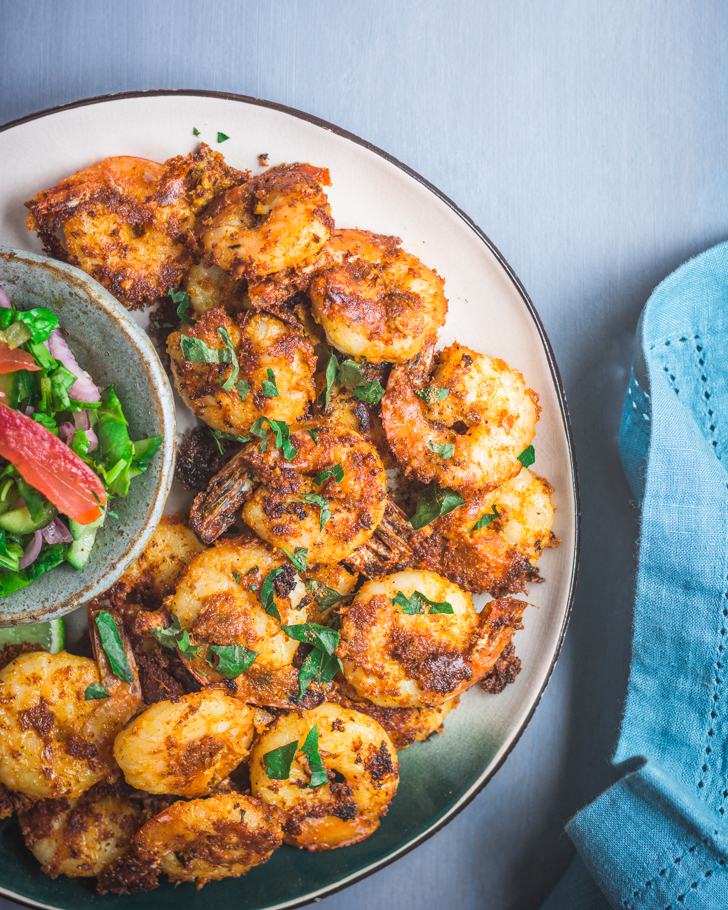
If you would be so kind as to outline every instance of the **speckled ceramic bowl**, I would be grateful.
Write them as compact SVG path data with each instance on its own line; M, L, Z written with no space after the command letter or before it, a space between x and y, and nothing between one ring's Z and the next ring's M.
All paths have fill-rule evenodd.
M106 290L82 271L49 258L0 246L0 285L18 310L44 305L56 314L78 361L102 388L113 383L128 419L132 440L161 434L164 442L146 472L133 480L127 497L114 499L112 507L118 518L110 516L99 534L88 565L82 572L65 563L51 570L26 587L0 599L0 626L24 624L63 616L108 588L142 551L162 515L173 477L176 431L175 412L171 389L158 357L147 335Z

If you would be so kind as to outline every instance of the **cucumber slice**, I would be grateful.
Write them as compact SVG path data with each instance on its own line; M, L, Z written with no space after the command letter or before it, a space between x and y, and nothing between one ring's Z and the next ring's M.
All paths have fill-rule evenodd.
M0 628L0 648L6 644L19 644L24 642L41 644L44 649L51 653L56 653L62 650L65 642L65 627L61 617L50 621L31 625Z
M32 519L29 509L24 506L18 509L13 509L0 515L0 528L15 536L34 533L35 531L45 527L55 518L58 513L56 507L49 502L45 502L42 513L37 520Z
M89 525L82 525L69 519L69 529L74 538L66 558L71 565L81 571L88 563L98 530L104 524L105 514Z

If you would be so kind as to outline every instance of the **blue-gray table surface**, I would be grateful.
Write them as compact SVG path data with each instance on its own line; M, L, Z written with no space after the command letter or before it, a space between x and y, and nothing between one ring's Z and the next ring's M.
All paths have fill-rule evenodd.
M620 467L617 444L622 399L627 385L633 333L641 307L654 286L683 260L728 237L728 16L721 0L694 1L498 0L399 0L262 0L158 3L130 0L109 3L0 0L0 123L64 102L111 92L159 88L186 88L236 92L280 102L334 122L393 154L443 190L487 232L518 274L539 310L560 365L573 422L581 487L583 530L581 567L576 602L562 655L537 712L512 754L486 789L445 829L393 865L320 903L328 910L356 908L529 910L538 907L569 863L573 850L563 831L565 820L617 777L609 762L618 732L628 672L638 517ZM0 898L0 910L13 906Z

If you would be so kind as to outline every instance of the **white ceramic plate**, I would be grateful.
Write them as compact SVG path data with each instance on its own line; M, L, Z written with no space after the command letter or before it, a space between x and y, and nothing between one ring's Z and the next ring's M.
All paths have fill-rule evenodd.
M195 149L192 127L233 166L260 172L257 156L267 151L271 163L303 161L329 168L333 184L328 193L337 227L358 227L401 237L404 246L445 277L450 309L440 344L457 340L515 366L541 397L542 412L535 441L535 471L553 483L556 511L555 532L562 542L558 549L545 551L538 565L547 583L533 586L527 599L540 608L525 611L525 629L515 635L515 646L524 666L518 680L497 697L471 690L447 720L445 734L432 742L414 745L403 753L400 790L378 832L362 845L313 856L285 847L244 879L212 883L200 893L185 885L185 901L191 909L229 900L239 908L293 907L332 892L390 862L430 835L463 808L497 770L529 721L553 669L565 632L573 595L578 557L578 499L574 455L565 400L551 349L534 308L515 275L487 237L449 200L412 171L372 146L322 121L276 105L236 96L186 92L151 92L95 99L41 113L8 125L0 134L0 244L40 252L38 239L26 230L24 201L76 171L110 155L135 155L160 161ZM14 830L9 826L0 832L0 892L34 906L75 907L97 905L84 884L60 879L53 883L22 859ZM124 899L129 908L173 905L172 888L165 885L156 892ZM185 408L177 415L180 432L193 424ZM231 137L222 145L215 142L219 130ZM169 512L179 503L180 491L171 498Z

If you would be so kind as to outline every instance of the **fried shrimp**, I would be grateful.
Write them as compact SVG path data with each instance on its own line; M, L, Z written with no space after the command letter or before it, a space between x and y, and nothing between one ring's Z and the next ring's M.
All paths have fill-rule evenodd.
M183 658L194 674L206 685L224 678L214 667L220 667L225 649L237 646L250 663L245 670L235 675L232 687L244 701L265 706L290 706L298 690L298 670L292 665L300 643L287 635L281 627L306 623L305 587L286 558L275 550L250 538L239 538L227 541L196 556L184 572L174 595L167 599L166 606L178 620L182 629L187 630L193 647L199 646L199 654L183 653Z
M153 889L159 885L158 877L165 873L172 882L196 882L198 889L209 881L244 875L254 866L267 861L272 853L282 842L282 814L276 809L235 791L186 802L176 802L147 822L134 836L129 851L105 868L99 876L98 892L120 894Z
M43 866L42 871L53 878L63 875L69 877L89 877L97 875L104 867L126 851L134 834L140 829L147 817L140 794L135 798L123 784L99 783L84 793L79 799L41 799L17 814L25 844Z
M132 308L148 304L178 286L187 269L190 258L182 237L197 212L216 195L244 180L247 175L227 167L219 154L202 145L200 151L184 158L175 158L164 164L133 157L108 158L67 178L51 189L40 192L25 204L31 213L27 221L28 230L37 230L46 251L51 255L81 268L101 283L126 305Z
M209 310L221 307L229 314L235 313L250 308L245 291L245 282L234 279L216 265L209 266L199 263L191 266L187 275L184 280L184 286L189 296L195 315L199 317Z
M171 794L190 797L206 796L239 764L246 758L254 735L253 712L247 705L218 688L206 688L199 692L184 695L176 701L165 701L154 704L139 715L117 735L114 744L114 756L129 784L138 789L157 794Z
M466 690L486 676L517 628L527 603L510 599L489 602L479 616L474 609L471 596L443 578L429 571L406 570L378 580L365 583L350 606L342 608L341 636L337 654L342 660L345 677L359 695L383 707L418 707L441 704Z
M315 396L314 377L316 359L312 346L302 334L269 314L249 312L232 318L219 308L206 312L195 325L170 335L167 344L176 388L184 401L196 415L215 430L245 436L257 419L262 417L294 424L306 415ZM215 362L218 352L227 356L226 362ZM235 353L234 362L227 338Z
M399 238L383 236L360 230L342 230L334 233L328 245L334 264L315 275L309 288L314 316L324 329L329 344L352 357L364 358L371 363L391 362L400 363L413 358L425 345L434 343L440 328L444 325L448 306L442 279L413 255L401 249Z
M306 164L279 165L226 193L199 218L196 234L208 265L216 264L235 278L258 279L301 265L316 255L327 240L333 227L330 206L322 187L330 185L329 171Z
M441 549L426 548L423 564L440 573L465 589L475 593L489 592L494 598L523 591L527 583L541 581L535 564L545 548L557 546L559 542L551 530L554 514L551 498L552 488L548 482L524 468L515 477L490 492L467 496L463 505L434 523L435 533L433 540L441 535Z
M120 625L117 626L133 676L132 684L128 684L114 675L101 645L96 624L91 620L90 627L97 661L72 655L64 651L54 654L37 652L20 655L0 672L0 783L27 796L38 798L76 797L115 771L112 753L113 740L120 729L141 707L141 693L132 654ZM87 687L101 684L109 697L86 699Z
M315 709L280 717L254 746L251 758L250 774L252 791L255 796L285 812L284 842L313 851L320 851L354 844L368 837L378 828L380 819L387 811L398 785L399 769L395 750L387 733L375 720L360 713L328 702ZM271 776L270 753L298 740L298 748L287 777ZM311 751L302 751L314 726L317 730L319 757L329 781L318 786L311 777L316 770Z
M372 536L384 513L386 502L386 474L375 448L358 434L338 424L313 424L296 430L289 436L297 454L287 461L282 450L269 446L262 455L256 442L248 444L241 453L252 475L260 484L241 510L244 520L262 539L275 546L294 552L297 547L305 547L309 566L333 564L342 560Z
M488 490L515 476L522 468L518 457L533 439L539 414L538 395L526 386L522 375L501 360L485 356L455 342L436 355L429 379L422 383L422 364L405 364L393 368L382 403L382 418L389 445L406 473L424 482L435 481L442 486L461 491Z
M205 548L186 524L180 514L173 516L163 516L140 557L130 566L119 581L115 583L108 593L111 602L117 604L130 600L138 604L159 605L164 598L173 592L184 568L196 554Z

